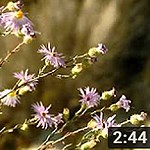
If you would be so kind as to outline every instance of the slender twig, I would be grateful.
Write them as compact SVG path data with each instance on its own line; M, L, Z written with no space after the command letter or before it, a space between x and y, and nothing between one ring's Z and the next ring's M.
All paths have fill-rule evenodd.
M130 122L130 120L127 120L121 123L120 124L121 126Z
M64 136L60 138L55 141L51 141L47 142L44 146L37 150L45 150L50 144L52 146L60 142L61 142L67 138L78 133L86 130L90 128L86 127L82 127L84 128L81 128L72 132L69 132L64 135Z
M99 112L101 112L106 109L108 109L104 107L106 106L102 107L101 109L96 110L89 114L91 114L91 115L95 114Z
M68 143L70 144L65 145L62 150L67 150L68 148L68 147L72 146L72 143Z
M13 127L9 129L6 129L4 126L4 128L0 135L1 136L6 133L10 133L14 131L16 129L18 129L22 127L22 124L18 124Z
M11 128L7 129L5 128L7 127L3 127L0 131L0 136L1 136L6 133L10 133L14 131L16 129L21 129L22 128L24 124L31 125L36 123L36 122L35 118L34 118L27 120L26 118L25 120L22 124L18 124Z
M0 134L7 128L5 127L4 127L0 130Z
M39 150L49 141L49 140L55 133L57 130L57 128L51 132L47 137L45 141L36 149Z
M8 60L11 55L17 52L19 52L21 47L24 43L25 42L22 42L18 44L13 50L9 51L7 51L7 55L3 58L0 59L0 67L2 67Z
M81 128L72 132L69 132L64 135L64 136L53 142L52 141L52 145L53 145L62 141L68 137L78 133L85 130L89 129L87 126L83 128Z
M67 121L56 133L57 134L62 132L65 128L67 126L71 123L75 121L76 119L81 117L85 114L88 109L83 109L82 105L81 107L75 114L72 119Z

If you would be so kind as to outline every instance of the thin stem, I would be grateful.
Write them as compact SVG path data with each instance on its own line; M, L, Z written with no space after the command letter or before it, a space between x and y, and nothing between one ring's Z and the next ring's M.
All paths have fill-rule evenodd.
M47 142L44 146L37 150L45 150L50 144L52 146L60 142L61 142L67 138L73 135L86 130L90 128L86 127L83 127L85 128L81 128L72 132L70 132L66 133L63 137L60 138L55 141L51 141Z
M75 56L72 58L66 61L65 63L74 62L75 64L77 60L80 59L81 59L88 56L88 54L86 53L84 54Z
M3 133L3 132L6 128L7 127L3 127L0 131L0 134Z
M22 124L18 124L13 127L9 129L6 129L6 127L4 127L2 132L0 133L0 137L1 136L6 133L10 133L14 131L16 129L18 129L22 127Z
M57 130L57 128L51 132L47 137L45 141L39 146L37 150L40 150L49 140L55 133Z
M120 124L121 126L130 122L130 120L127 120L121 123Z
M3 127L0 131L0 136L1 136L6 133L10 133L14 131L16 129L21 129L22 128L24 124L31 125L36 123L35 120L36 122L35 118L34 118L27 120L26 118L25 120L22 124L18 124L11 128L7 129L5 128L7 127Z
M88 127L83 127L85 128L81 128L72 132L69 132L64 135L64 136L53 142L52 141L52 145L53 145L62 141L70 136L71 136L78 133L88 129Z
M75 114L72 119L67 121L56 133L57 134L62 132L66 126L74 121L78 118L79 118L84 115L84 113L89 109L85 109L85 111L83 106L81 106L81 107Z
M72 146L72 143L65 145L62 150L67 150L68 148L68 147Z
M39 77L42 73L43 75L44 71L47 67L47 65L45 65L40 69L39 70L37 77L38 76Z
M8 60L11 55L17 52L19 52L21 47L24 43L25 42L22 42L18 44L13 50L9 51L7 51L7 55L3 58L0 59L0 67L2 67Z
M101 109L95 110L95 111L91 113L91 115L95 114L99 112L101 112L106 109L108 108L102 107Z

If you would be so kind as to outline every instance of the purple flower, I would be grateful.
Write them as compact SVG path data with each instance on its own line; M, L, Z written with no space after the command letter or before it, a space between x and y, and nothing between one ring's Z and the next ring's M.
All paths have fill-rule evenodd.
M3 105L8 105L6 106L15 107L19 102L20 104L19 97L16 93L16 92L9 89L7 89L2 92L0 92L0 96L1 102Z
M110 117L105 121L104 120L105 128L114 127L118 126L118 125L115 120L116 114Z
M103 135L101 136L108 137L108 128L111 127L121 127L121 125L116 123L115 117L117 116L115 115L114 115L110 117L105 121L104 120L104 124Z
M118 102L116 104L120 107L126 110L127 113L130 109L130 107L129 103L131 103L131 100L127 100L126 96L124 95L122 95Z
M111 127L120 127L121 125L116 123L115 116L116 118L116 114L108 118L107 119L106 121L103 117L103 113L101 111L100 116L97 115L93 116L93 118L96 122L97 123L96 128L100 129L101 131L102 129L102 133L101 133L103 137L107 137L108 135L108 128Z
M21 32L21 31L24 25L28 24L28 27L29 25L31 29L32 27L32 23L24 14L20 9L19 11L11 12L2 13L0 16L0 26L4 27L6 35L7 34L15 34L17 36L24 34L22 33Z
M34 80L34 74L28 74L28 69L26 69L24 73L24 71L22 71L19 73L14 73L14 77L20 80L19 84L17 85L20 86L23 84L26 84L27 88L28 86L28 91L36 90L35 89L36 84L37 86L37 81L39 80Z
M100 45L99 43L97 49L98 49L100 53L105 54L106 54L108 50L104 44L100 43Z
M57 128L57 126L61 123L63 123L62 116L63 116L60 112L58 115L53 118L55 127Z
M53 123L54 125L54 120L49 113L49 110L51 106L50 104L48 107L44 107L42 103L42 102L34 104L32 106L35 113L34 116L35 117L38 124L37 123L37 127L42 126L42 129L47 129L48 127L52 127Z
M42 102L34 104L32 106L35 113L34 116L38 124L37 123L37 127L42 126L42 129L48 129L46 128L51 127L55 126L53 127L57 128L58 124L63 123L62 116L62 115L60 112L57 116L53 116L55 115L49 113L49 109L51 108L51 105L47 106L49 107L44 107L42 103Z
M26 36L29 36L34 37L37 32L34 31L32 26L30 26L32 25L28 23L23 25L22 26L22 27L20 31L21 33L22 34Z
M86 107L90 108L91 107L97 106L99 103L100 99L100 95L97 93L95 88L92 88L91 91L89 87L85 88L84 90L80 88L79 89L79 90L81 94L82 95L80 95L82 99L79 101L83 104L87 106Z
M96 127L99 129L103 129L104 126L103 121L103 113L101 112L99 117L96 113L95 117L94 115L93 118L96 122L97 123Z
M56 68L59 68L60 66L65 67L65 63L63 59L62 58L62 54L55 52L55 47L51 48L50 44L49 42L47 47L43 45L41 47L38 51L38 52L43 54L44 56L45 57L41 60L45 60L46 63L49 63Z

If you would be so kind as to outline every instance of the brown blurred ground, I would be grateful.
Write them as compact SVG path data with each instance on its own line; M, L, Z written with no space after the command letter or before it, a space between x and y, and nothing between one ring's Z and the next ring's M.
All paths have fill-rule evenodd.
M10 58L9 62L0 71L0 88L1 90L12 87L16 80L12 77L12 73L29 68L31 73L37 72L40 67L42 66L43 62L40 63L41 55L36 52L40 45L50 42L58 51L63 53L67 57L85 53L89 48L97 45L97 43L105 43L109 50L108 54L100 58L96 64L81 74L77 79L73 80L69 79L61 80L50 77L40 80L40 83L35 92L23 96L21 105L14 109L9 108L5 110L5 114L0 119L0 128L4 125L10 126L22 121L26 118L30 118L31 109L30 105L34 102L42 100L47 106L50 102L52 105L52 112L60 112L65 107L69 107L73 111L78 105L78 97L79 99L77 88L88 86L97 88L99 92L109 89L114 86L117 89L119 97L123 92L129 99L132 99L134 108L131 110L131 114L134 112L139 112L143 110L150 113L150 105L149 101L150 93L150 66L149 52L150 46L150 21L149 17L150 11L150 1L146 0L141 1L137 0L123 1L125 0L43 0L31 0L33 1L24 0L25 5L24 10L28 12L28 16L33 22L37 31L42 33L30 44L23 47L21 51ZM0 139L0 147L4 147L1 149L9 149L8 145L10 145L12 150L21 149L20 146L25 147L34 142L43 138L48 133L40 134L40 130L33 129L34 133L29 133L33 130L31 129L26 133L18 132L14 134L4 136L2 141ZM0 57L4 56L7 50L11 50L20 40L11 35L7 37L0 37ZM5 2L1 0L0 5L5 4ZM122 115L126 115L123 112Z

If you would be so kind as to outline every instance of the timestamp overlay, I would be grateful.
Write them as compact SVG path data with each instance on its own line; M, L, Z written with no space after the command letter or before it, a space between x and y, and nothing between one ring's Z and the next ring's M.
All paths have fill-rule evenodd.
M108 147L111 148L150 148L150 127L110 127L108 130Z

